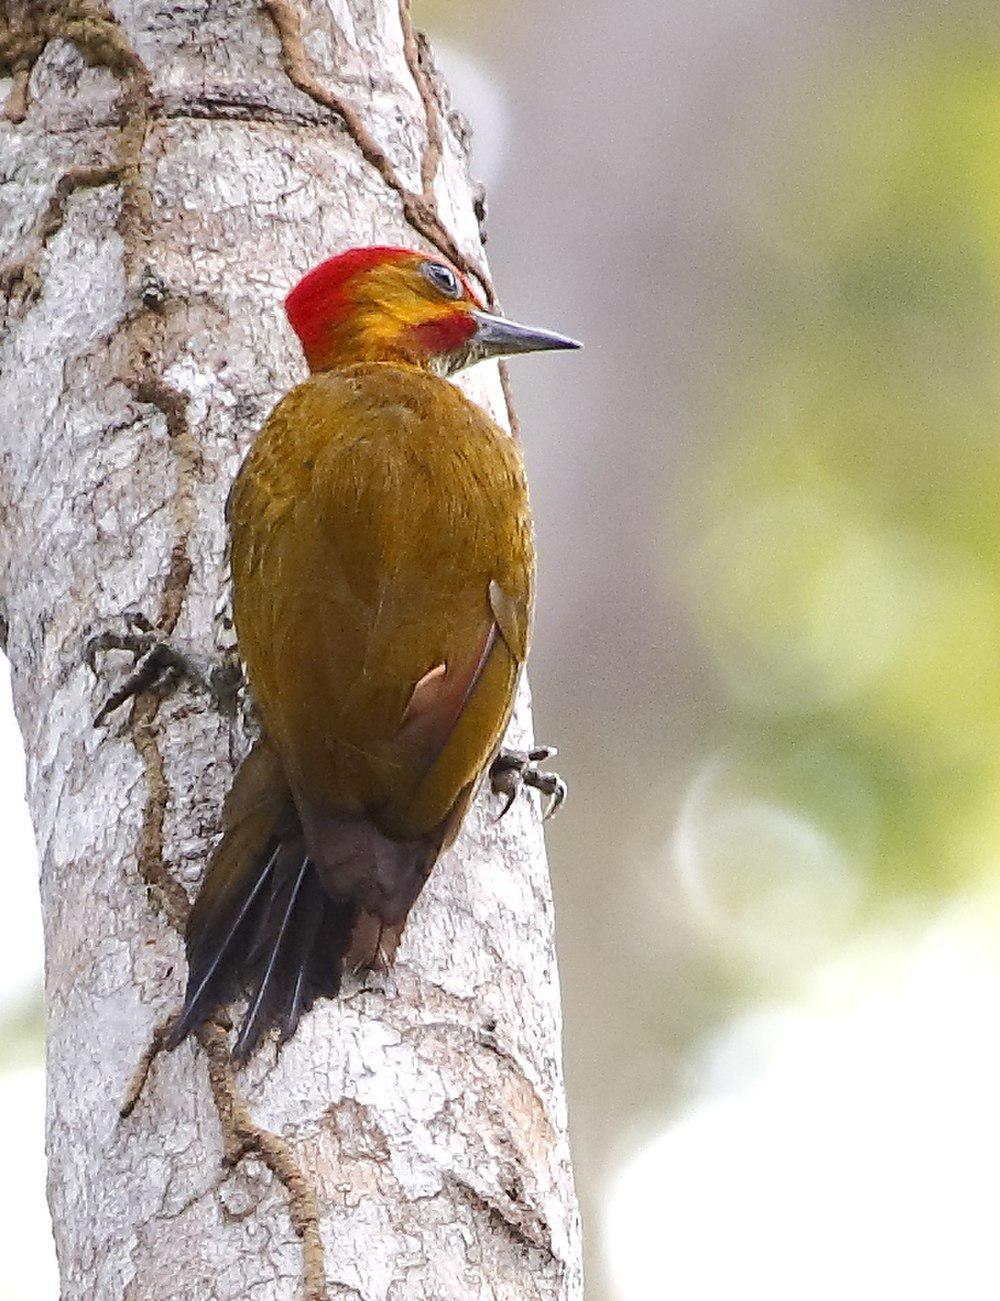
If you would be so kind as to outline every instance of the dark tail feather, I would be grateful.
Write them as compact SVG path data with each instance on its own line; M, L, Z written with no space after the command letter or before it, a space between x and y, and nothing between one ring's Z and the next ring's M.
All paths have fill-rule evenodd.
M331 899L323 889L318 873L312 869L303 883L300 905L295 919L298 929L294 942L295 961L289 996L280 1027L280 1038L282 1043L293 1035L302 1014L309 1010L317 997L334 997L339 993L345 958L359 910L350 902Z
M290 993L281 1022L280 1033L281 1043L291 1037L297 1027L300 1017L311 1004L308 980L308 972L326 905L326 899L315 872L309 872L302 883L300 903L294 919L295 933L291 942L296 956L290 976ZM337 975L339 984L339 965Z
M288 969L297 965L293 946L296 928L292 923L306 875L314 870L307 856L302 851L298 869L291 877L288 885L275 892L274 901L280 901L279 908L269 908L264 920L266 924L266 941L261 952L262 968L232 1055L235 1061L245 1061L272 1020L283 996L287 999L290 984L294 1001L297 981Z
M318 996L336 994L357 911L353 904L329 899L306 852L301 827L281 767L266 741L256 747L239 771L225 809L225 832L212 858L189 919L186 940L189 973L183 1010L169 1041L173 1047L206 1021L216 1009L247 991L251 999L233 1052L234 1060L246 1060L270 1025L279 1024L283 1040L293 1033L301 1016Z
M171 1045L179 1043L191 1030L202 1023L219 1005L238 992L238 979L231 966L237 937L242 938L258 897L268 881L280 849L279 844L268 857L256 877L251 879L242 901L222 895L217 899L210 915L196 928L188 928L188 956L189 974L182 1016L171 1036Z

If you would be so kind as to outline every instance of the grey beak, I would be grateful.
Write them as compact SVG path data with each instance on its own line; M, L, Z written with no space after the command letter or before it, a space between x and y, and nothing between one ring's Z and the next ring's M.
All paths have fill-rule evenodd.
M471 342L481 357L496 357L547 350L579 349L583 345L575 339L550 331L522 325L504 318L475 310L472 314L477 323L477 328Z

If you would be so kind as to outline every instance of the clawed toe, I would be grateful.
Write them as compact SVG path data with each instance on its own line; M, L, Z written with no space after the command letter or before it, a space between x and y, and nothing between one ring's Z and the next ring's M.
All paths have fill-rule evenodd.
M568 792L567 784L558 774L542 771L539 765L546 762L557 754L555 747L543 746L526 751L502 750L490 768L491 787L494 793L505 797L505 802L498 816L498 820L508 812L521 789L527 787L538 790L548 801L542 820L549 820L564 802Z
M548 821L557 812L564 802L568 794L568 786L566 781L556 773L550 773L540 772L536 769L530 769L525 774L525 784L533 787L549 800L543 815L543 821Z
M99 727L113 713L130 699L146 691L156 689L166 692L181 676L192 676L191 667L182 655L167 643L158 640L150 634L138 634L134 637L112 634L104 634L88 643L86 659L96 674L96 655L111 650L130 651L134 657L134 668L121 685L108 698L95 716L94 725Z
M133 656L133 667L123 683L104 702L94 719L94 726L101 726L110 715L131 699L147 691L157 691L166 694L183 678L209 692L219 707L228 709L239 685L233 682L233 670L227 665L205 671L192 656L184 653L163 637L143 615L131 613L126 616L127 629L123 631L105 631L91 638L86 644L84 652L85 661L95 676L99 675L98 658L111 651L125 651Z

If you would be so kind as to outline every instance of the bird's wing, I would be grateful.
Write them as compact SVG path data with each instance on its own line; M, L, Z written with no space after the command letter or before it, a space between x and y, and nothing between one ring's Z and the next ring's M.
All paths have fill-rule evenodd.
M383 366L360 378L317 377L292 392L267 423L239 478L230 508L236 627L254 698L298 796L345 813L369 812L389 835L417 835L444 819L492 756L507 722L520 665L526 653L534 573L530 526L519 455L489 419L448 384Z

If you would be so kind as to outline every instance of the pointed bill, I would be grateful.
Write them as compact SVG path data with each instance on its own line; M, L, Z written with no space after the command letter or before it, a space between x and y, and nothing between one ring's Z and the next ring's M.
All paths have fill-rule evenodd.
M479 357L499 357L539 351L552 350L579 349L582 345L579 341L552 331L523 325L498 316L474 310L471 314L478 325L470 341Z

